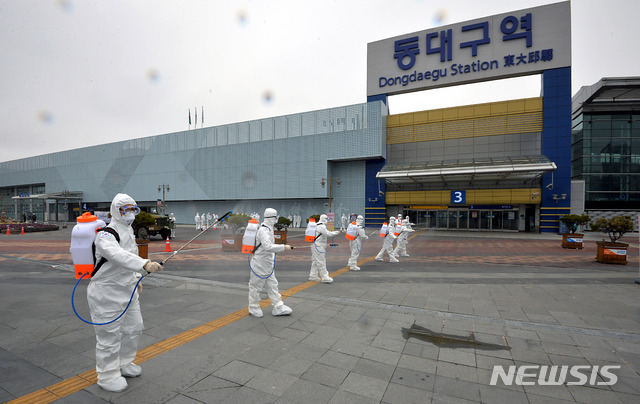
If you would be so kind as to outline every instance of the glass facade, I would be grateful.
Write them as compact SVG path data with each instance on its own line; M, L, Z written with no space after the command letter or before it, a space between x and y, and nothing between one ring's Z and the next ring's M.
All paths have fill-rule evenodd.
M82 210L107 209L115 194L122 192L129 194L143 207L155 206L162 194L157 191L159 184L170 184L172 190L166 194L167 209L177 217L179 223L191 222L196 212L261 212L267 207L277 208L281 215L298 214L305 217L324 211L330 199L337 217L355 212L364 213L368 202L363 196L379 192L375 184L366 179L376 177L370 162L386 158L385 137L387 107L380 101L376 101L284 116L165 134L60 152L0 163L0 203L12 217L33 211L41 221L46 211L52 218L65 209L54 202L36 198L12 199L17 194L53 194L68 191L82 193L82 200L69 204L69 214L72 218ZM331 189L321 186L321 179L340 177L342 186Z
M620 210L633 209L638 207L640 202L640 113L634 112L597 112L584 112L574 118L573 123L572 161L573 179L585 180L585 209L597 209Z

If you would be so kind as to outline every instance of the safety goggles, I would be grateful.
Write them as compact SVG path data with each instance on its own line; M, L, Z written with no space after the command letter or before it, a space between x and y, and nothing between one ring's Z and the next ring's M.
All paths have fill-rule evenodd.
M121 215L124 215L128 213L134 213L134 215L138 215L140 213L140 209L138 206L134 205L126 205L122 207L121 206L120 211Z

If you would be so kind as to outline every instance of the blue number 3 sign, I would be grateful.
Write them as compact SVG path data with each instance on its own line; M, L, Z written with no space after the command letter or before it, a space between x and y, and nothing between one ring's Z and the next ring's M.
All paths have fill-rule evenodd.
M466 197L465 192L467 191L451 191L451 204L462 204L466 203Z

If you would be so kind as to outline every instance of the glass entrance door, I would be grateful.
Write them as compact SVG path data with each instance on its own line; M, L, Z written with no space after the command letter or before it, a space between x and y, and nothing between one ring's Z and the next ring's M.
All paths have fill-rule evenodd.
M483 210L479 211L480 220L480 224L479 229L482 230L491 230L491 220L490 222L491 216L491 211L486 210Z
M448 225L448 229L458 229L458 211L456 210L449 210L448 213L448 220L449 218Z

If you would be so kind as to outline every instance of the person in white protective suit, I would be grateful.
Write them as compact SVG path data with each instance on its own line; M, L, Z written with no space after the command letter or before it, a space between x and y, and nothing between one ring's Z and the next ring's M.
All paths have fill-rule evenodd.
M131 299L131 303L125 314L116 321L105 325L93 325L96 336L96 360L97 384L106 391L119 392L127 388L127 383L124 377L135 377L141 375L141 368L133 362L137 352L139 338L144 328L137 292L133 293L134 288L142 272L153 273L162 270L162 264L138 257L138 250L131 224L140 211L134 199L125 194L117 194L112 201L110 210L111 220L109 227L118 232L120 243L114 235L106 231L99 231L95 238L96 263L103 257L107 260L92 277L87 289L87 295L92 321L97 324L111 321L122 313Z
M171 231L171 238L173 238L175 237L175 233L176 223L175 225L176 220L175 216L173 212L171 212L169 216L170 227Z
M284 244L275 244L274 232L273 228L278 219L278 215L276 210L272 208L267 208L264 213L264 218L263 222L259 228L256 237L256 247L250 263L251 267L249 285L248 304L248 310L251 315L258 318L264 317L260 305L260 293L264 287L273 306L272 315L277 316L292 314L292 309L284 304L278 289L278 282L275 276L275 253L293 249L290 245Z
M207 228L206 221L206 217L204 212L203 212L200 219L201 227L202 230L205 230Z
M361 269L357 265L357 261L361 251L364 239L365 240L369 238L365 233L363 226L364 220L363 216L358 215L356 220L356 224L358 227L356 238L354 240L350 240L350 246L351 254L348 263L350 270L354 271L358 271Z
M311 247L312 257L312 262L310 271L309 280L314 281L320 281L324 283L329 283L333 282L333 278L329 277L326 265L326 259L325 255L327 248L327 238L340 234L340 231L328 231L326 227L328 220L327 214L321 214L316 229L316 237Z
M411 228L408 216L402 220L400 228L400 234L397 239L397 244L394 250L394 254L398 257L409 257L410 255L406 252L406 247L408 243L408 237L410 233L416 231Z
M200 230L201 229L200 222L200 217L198 211L195 216L195 225L196 230Z
M393 243L396 238L394 231L396 223L395 217L390 217L386 235L383 244L382 248L376 256L375 260L383 262L383 256L385 252L389 255L390 262L394 263L399 262L393 251Z

